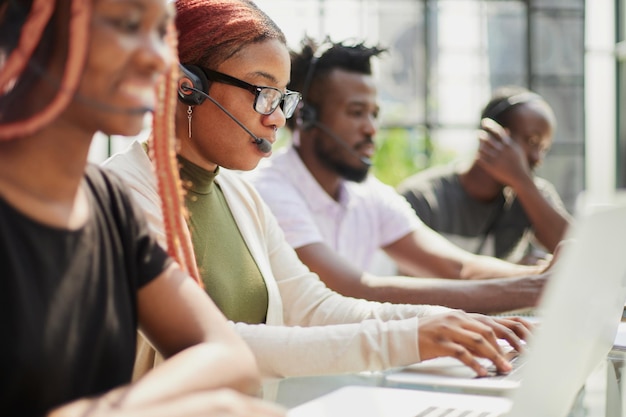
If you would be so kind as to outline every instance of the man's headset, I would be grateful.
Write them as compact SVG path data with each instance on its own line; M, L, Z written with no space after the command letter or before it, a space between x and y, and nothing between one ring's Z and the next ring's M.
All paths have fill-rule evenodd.
M202 104L207 98L252 137L254 143L261 152L268 153L272 150L272 144L266 139L258 137L232 114L211 96L207 93L211 83L207 78L203 71L198 66L192 65L184 65L180 64L179 66L182 74L178 82L178 97L181 102L190 106Z
M317 48L311 59L303 84L301 93L302 95L301 105L296 118L296 125L302 130L308 130L316 126L318 122L318 115L317 108L311 104L307 102L308 95L315 72L316 71L319 59L329 50L335 45L331 42L327 41Z
M520 93L512 95L503 99L489 109L485 110L482 116L482 119L486 117L497 121L500 116L511 108L521 104L525 104L530 102L542 100L542 97L537 94L530 91L525 91Z
M318 62L323 55L335 46L332 42L327 41L319 47L318 47L310 61L301 92L302 96L301 104L296 116L296 127L303 131L309 130L313 128L318 128L338 143L348 152L368 167L373 164L372 160L359 154L342 138L333 131L327 126L318 120L318 111L316 107L306 101L313 78L318 65Z

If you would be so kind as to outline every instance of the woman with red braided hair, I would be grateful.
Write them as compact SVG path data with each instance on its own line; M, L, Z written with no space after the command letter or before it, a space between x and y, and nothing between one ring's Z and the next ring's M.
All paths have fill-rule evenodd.
M286 89L290 75L290 58L284 35L274 22L250 0L176 0L179 56L185 72L179 80L175 130L179 145L178 154L181 176L187 192L185 199L195 254L205 289L251 347L264 376L295 376L375 370L411 364L429 358L454 355L481 375L487 373L477 357L485 357L494 362L501 372L511 369L496 342L497 337L506 338L516 349L521 347L521 339L529 334L524 321L496 319L435 306L378 303L342 296L326 287L299 259L296 253L286 241L277 221L256 191L237 171L251 170L269 153L277 131L294 112L301 96ZM165 231L160 221L160 204L149 156L139 143L105 162L108 167L119 172L132 188L156 230Z
M180 204L177 172L168 167L172 121L168 112L176 95L177 66L172 6L165 0L0 0L0 335L0 416L189 416L282 417L285 411L252 396L259 389L259 377L253 355L208 297L183 269L186 261L184 244L180 238ZM163 211L167 220L171 258L150 235L145 221L118 177L86 162L92 136L99 130L106 134L135 135L142 129L145 113L155 111L153 156L166 175L159 175L159 189L168 192ZM130 385L138 323L154 345L169 358L162 366Z

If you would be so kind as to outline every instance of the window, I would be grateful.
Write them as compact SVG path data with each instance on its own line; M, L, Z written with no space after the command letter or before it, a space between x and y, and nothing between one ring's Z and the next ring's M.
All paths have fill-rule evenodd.
M390 54L382 56L377 69L380 86L382 128L379 137L380 151L389 151L389 160L380 166L405 167L394 173L376 171L380 178L392 184L403 177L430 164L444 162L460 156L472 156L477 144L475 132L481 109L488 100L492 89L507 84L522 85L541 94L554 108L558 121L554 144L538 174L554 183L567 205L571 209L577 194L584 188L584 0L298 0L258 0L257 4L273 18L285 32L291 46L297 47L304 34L320 39L329 34L334 41L355 38L390 47ZM402 152L386 149L386 140L404 143L405 148Z

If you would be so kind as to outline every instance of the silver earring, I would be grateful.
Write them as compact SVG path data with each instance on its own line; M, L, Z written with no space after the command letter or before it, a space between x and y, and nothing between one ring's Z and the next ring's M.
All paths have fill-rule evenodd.
M192 113L193 111L192 106L188 106L187 114L188 120L188 136L191 140L192 136Z

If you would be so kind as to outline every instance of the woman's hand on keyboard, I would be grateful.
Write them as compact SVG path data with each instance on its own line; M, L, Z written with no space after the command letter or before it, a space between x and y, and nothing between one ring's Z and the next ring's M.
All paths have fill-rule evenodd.
M471 368L480 376L485 376L489 372L477 358L485 358L491 361L499 373L508 373L511 369L511 365L505 357L502 348L498 343L497 339L504 339L516 350L523 349L525 339L529 336L532 326L529 322L520 318L495 318L478 314L469 314L459 310L421 318L418 334L420 356L422 360L431 359L436 357L449 356L456 358Z

